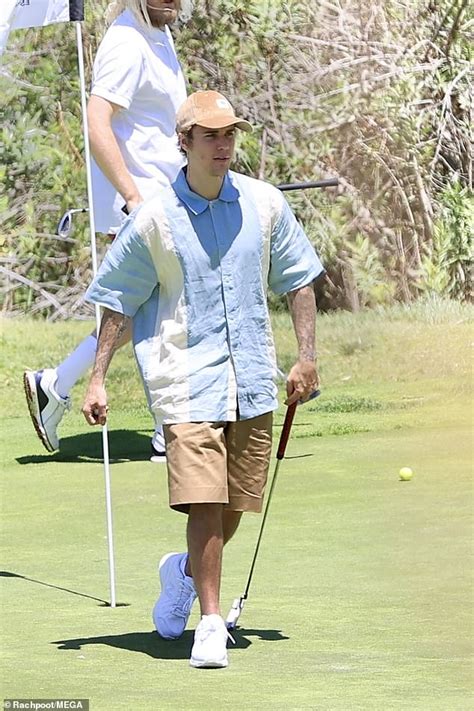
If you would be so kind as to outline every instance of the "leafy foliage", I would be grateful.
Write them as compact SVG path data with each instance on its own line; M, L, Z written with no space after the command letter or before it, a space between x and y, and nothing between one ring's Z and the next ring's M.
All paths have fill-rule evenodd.
M214 88L222 91L256 127L255 133L243 136L237 151L236 168L276 184L338 175L341 187L324 191L302 191L288 198L329 271L320 300L322 309L340 306L356 309L415 299L422 292L434 292L462 299L469 298L469 239L472 232L472 160L469 127L472 122L472 101L469 90L472 47L467 30L472 24L472 9L466 0L372 1L341 0L338 4L282 0L195 0L192 21L177 31L176 42L191 89ZM0 163L3 187L0 196L4 310L40 313L54 318L88 314L79 297L90 278L89 238L85 222L78 220L73 239L61 240L53 233L62 210L87 203L74 34L71 26L56 26L13 33L0 78L3 115ZM88 18L83 30L88 77L96 48L105 29L103 12L107 2L88 3Z
M447 294L455 298L462 298L464 294L472 293L472 279L471 268L473 256L472 249L472 238L474 234L474 201L467 196L467 190L460 187L458 182L447 188L441 195L439 215L434 225L433 240L427 245L422 261L421 269L420 290L434 292L441 295Z

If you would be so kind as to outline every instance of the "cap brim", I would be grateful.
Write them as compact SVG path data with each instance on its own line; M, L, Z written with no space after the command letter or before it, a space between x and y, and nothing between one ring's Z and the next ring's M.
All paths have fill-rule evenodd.
M207 120L197 122L192 125L198 125L204 128L217 129L224 128L234 125L241 130L247 132L253 132L253 126L247 121L242 119L236 118L232 120L221 118L215 118Z

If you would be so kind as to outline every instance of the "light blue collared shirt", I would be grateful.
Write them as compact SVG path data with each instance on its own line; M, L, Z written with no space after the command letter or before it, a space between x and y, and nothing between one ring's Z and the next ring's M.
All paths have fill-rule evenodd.
M226 174L219 197L210 201L193 192L188 185L184 169L172 185L161 190L134 211L114 241L86 295L87 300L133 318L135 351L150 406L157 423L208 421L230 421L258 416L277 408L276 359L266 295L268 286L279 295L309 284L324 271L319 258L279 190L268 184L234 172Z

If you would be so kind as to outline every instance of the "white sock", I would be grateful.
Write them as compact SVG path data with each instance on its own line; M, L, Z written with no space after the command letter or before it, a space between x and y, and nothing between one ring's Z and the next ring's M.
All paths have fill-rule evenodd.
M163 428L162 426L155 426L155 430L154 434L152 438L152 445L154 449L160 452L165 451L166 446L164 437Z
M79 345L57 368L58 378L55 387L59 395L64 398L68 396L71 389L80 378L94 363L97 344L97 340L95 336L89 334Z

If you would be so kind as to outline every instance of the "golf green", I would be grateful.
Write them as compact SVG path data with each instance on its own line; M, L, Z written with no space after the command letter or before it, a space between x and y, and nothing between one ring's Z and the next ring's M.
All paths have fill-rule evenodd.
M113 380L110 426L111 467L118 608L108 608L109 591L103 479L99 431L89 429L79 414L81 387L77 389L76 407L61 426L61 451L50 456L35 438L20 391L22 365L40 366L40 333L51 339L62 329L83 328L16 322L4 323L5 362L2 371L5 400L2 422L2 692L4 698L88 698L93 711L124 709L242 710L275 709L465 711L472 706L472 451L467 337L469 324L447 316L439 324L420 321L404 354L392 347L410 328L408 320L380 317L372 332L364 316L321 318L323 393L318 401L299 408L278 480L248 600L229 648L229 668L222 670L195 670L187 664L198 612L195 607L182 640L165 642L152 630L151 611L159 590L156 566L164 552L183 549L185 517L168 510L165 466L147 461L151 425L135 380L136 400L120 403L120 383ZM222 598L224 615L244 589L260 523L260 517L249 514L225 552ZM33 363L17 363L17 381L11 375L16 363L8 361L21 333L35 329L38 342L29 355ZM367 349L341 353L333 336L348 340L355 330L368 339ZM442 374L437 359L425 356L429 343L450 356ZM401 482L397 473L403 465L414 469L412 481ZM284 407L279 408L275 425L275 441L280 433ZM124 353L118 369L135 367Z

